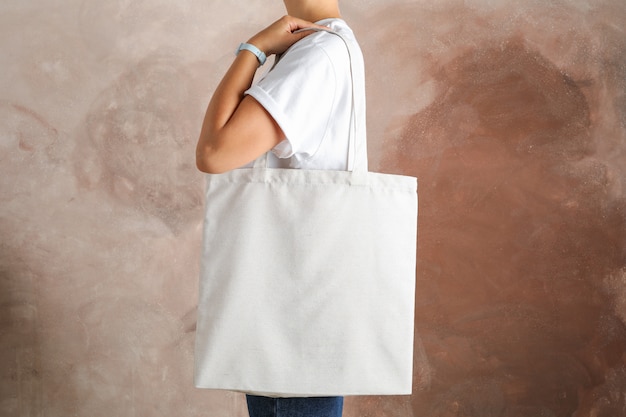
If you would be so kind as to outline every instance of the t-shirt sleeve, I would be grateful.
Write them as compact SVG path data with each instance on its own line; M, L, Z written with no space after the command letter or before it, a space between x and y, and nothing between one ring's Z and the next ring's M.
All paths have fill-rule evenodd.
M333 112L336 86L336 76L332 60L324 49L316 43L301 41L294 45L260 81L245 92L261 104L279 125L287 138L272 150L280 158L288 158L297 153L309 156L314 155L327 133L329 120Z

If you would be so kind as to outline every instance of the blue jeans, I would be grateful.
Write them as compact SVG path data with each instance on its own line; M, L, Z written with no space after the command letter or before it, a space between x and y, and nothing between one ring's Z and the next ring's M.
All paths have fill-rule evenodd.
M341 417L343 405L343 397L278 398L274 398L250 395L246 395L247 403L250 417Z

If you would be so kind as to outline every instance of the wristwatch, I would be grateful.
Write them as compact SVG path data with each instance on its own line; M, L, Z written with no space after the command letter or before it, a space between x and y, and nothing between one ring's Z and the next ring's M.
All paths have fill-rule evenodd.
M259 66L261 66L265 63L266 59L266 54L254 45L247 43L241 43L237 49L234 55L238 55L241 50L246 50L252 52L257 58L259 62Z

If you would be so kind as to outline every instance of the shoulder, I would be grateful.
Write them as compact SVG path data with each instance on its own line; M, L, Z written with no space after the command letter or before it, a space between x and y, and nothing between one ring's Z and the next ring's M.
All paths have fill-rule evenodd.
M332 33L325 31L320 31L310 35L294 45L294 51L307 51L311 54L319 58L323 56L332 62L336 62L345 59L348 55L348 50L346 42L355 42L354 37L351 31L347 33Z
M316 32L304 38L295 44L290 48L281 56L277 66L300 66L305 65L309 67L321 67L329 65L335 60L340 52L340 47L341 39L334 35L324 32Z
M352 50L355 45L358 49L358 44L351 29L341 19L329 19L328 28L336 33L331 33L327 31L319 31L315 32L296 43L283 54L281 61L305 60L311 64L324 65L337 64L341 67L343 63L347 63L349 56L347 42L352 44Z

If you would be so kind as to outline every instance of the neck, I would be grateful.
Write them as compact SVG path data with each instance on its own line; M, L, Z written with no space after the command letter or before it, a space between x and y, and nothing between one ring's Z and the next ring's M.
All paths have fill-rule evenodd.
M292 16L312 22L314 22L328 18L341 18L337 0L283 0L287 9L287 13Z

